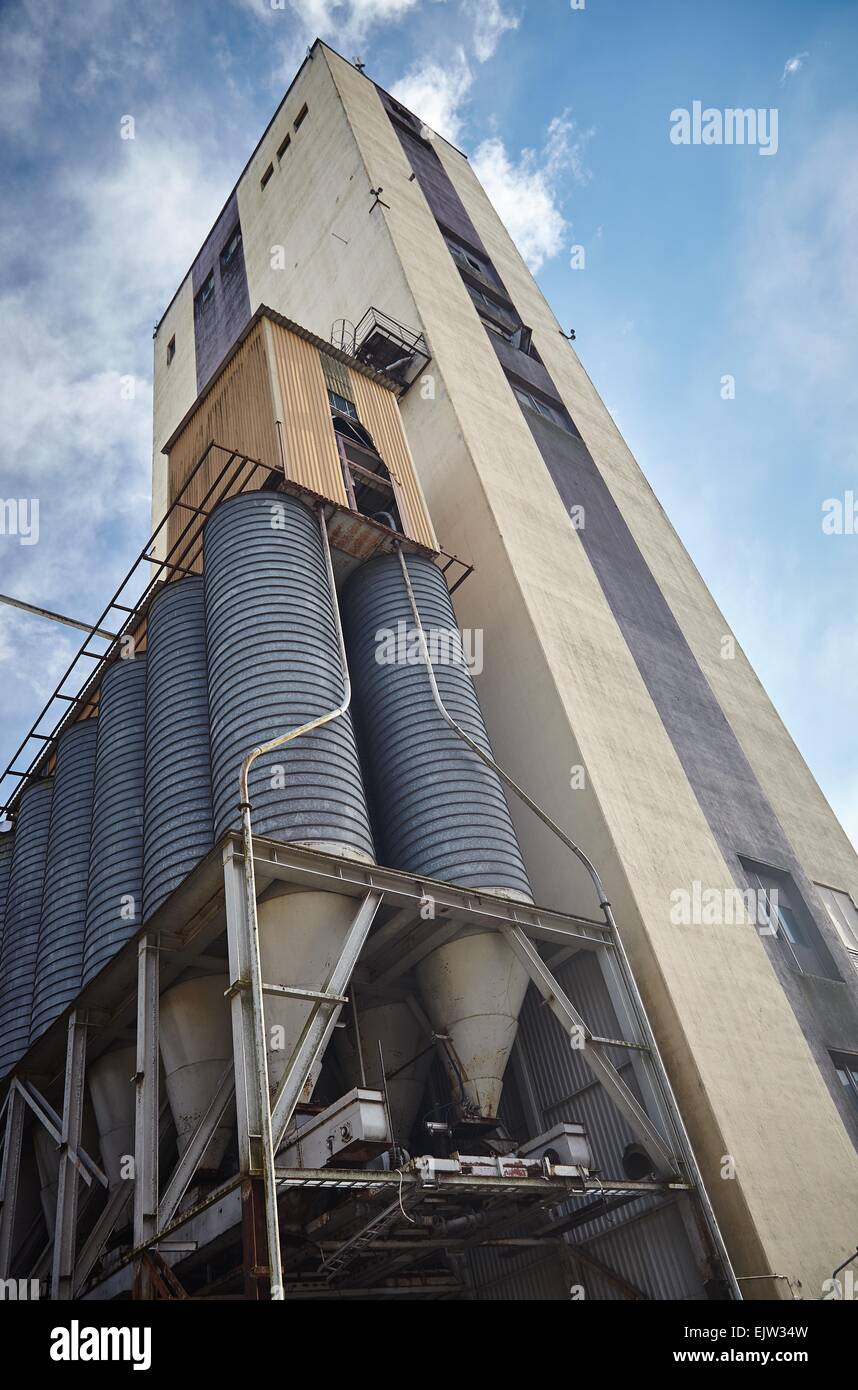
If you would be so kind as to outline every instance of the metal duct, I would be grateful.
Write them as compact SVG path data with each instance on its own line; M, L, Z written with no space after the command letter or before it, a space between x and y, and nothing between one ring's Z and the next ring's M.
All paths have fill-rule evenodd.
M70 726L58 740L33 1001L30 1042L39 1037L77 995L81 986L96 749L97 719L89 719Z
M135 933L141 923L144 777L146 657L118 660L105 674L100 693L91 843L82 984L86 985Z
M146 922L213 845L211 783L203 579L195 576L167 585L151 605L147 619L145 774L143 860L143 918Z
M413 635L413 622L397 555L380 557L360 567L346 587L343 607L350 666L355 686L356 715L366 753L383 862L397 868L468 887L482 888L531 901L531 891L500 780L469 751L439 717ZM434 640L433 666L444 703L464 730L489 753L490 746L470 671L459 655L457 622L442 573L428 558L409 555L406 563L431 647Z
M0 1075L5 1074L25 1052L28 1046L46 857L48 842L53 785L49 779L29 783L22 793L19 804L7 893L0 967Z
M380 557L362 566L347 584L343 608L358 725L371 774L376 830L385 862L398 869L531 902L530 888L501 781L451 730L436 707L415 634L412 610L398 555ZM494 1117L529 977L506 944L495 932L468 934L439 947L418 964L416 972L422 998L435 1030L449 1039L443 1055L455 1096L466 1110ZM441 698L449 713L478 746L490 754L489 741L443 574L428 558L408 556L407 569L427 639Z
M215 838L238 826L239 774L243 758L257 746L331 708L342 700L343 682L335 616L318 521L306 506L285 494L254 493L235 496L216 508L204 526L204 565ZM371 862L375 856L351 717L346 716L258 759L249 775L254 832Z

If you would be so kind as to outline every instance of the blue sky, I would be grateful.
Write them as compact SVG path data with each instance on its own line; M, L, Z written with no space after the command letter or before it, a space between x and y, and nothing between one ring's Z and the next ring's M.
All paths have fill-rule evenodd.
M858 311L858 6L848 0L726 0L710 6L674 1L586 0L582 10L563 0L230 0L181 4L162 0L5 0L0 12L4 83L0 104L4 198L0 218L0 498L39 498L39 544L0 534L0 591L92 619L148 534L152 331L314 35L328 40L469 153L563 323L575 327L580 356L836 811L858 839L856 536L823 534L823 501L858 489L856 430ZM76 645L64 630L0 607L0 756L5 763ZM705 106L778 108L778 152L765 158L754 147L679 147L670 142L670 112L698 100ZM135 140L120 140L120 121L134 115ZM721 380L735 377L735 400L722 400ZM569 266L574 245L584 246L585 269Z

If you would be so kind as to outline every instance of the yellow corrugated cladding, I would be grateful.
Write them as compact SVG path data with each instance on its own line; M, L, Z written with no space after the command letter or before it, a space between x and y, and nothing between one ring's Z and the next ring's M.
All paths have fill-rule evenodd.
M269 470L280 466L274 407L262 323L256 325L197 408L169 451L169 502L174 500L207 447L212 442L250 458L258 460ZM219 449L211 452L205 464L196 475L182 501L192 506L200 506L230 456ZM188 523L189 514L183 510L172 517L169 527L168 545L172 545ZM249 488L260 486L267 475L256 469L258 477L242 479ZM207 508L221 497L220 488L206 503Z
M281 395L286 476L321 496L349 506L332 426L329 401L318 347L273 322L270 326L277 377Z
M360 421L369 430L377 449L387 466L393 479L405 534L434 551L438 549L438 544L404 433L396 397L390 390L350 368L349 375L354 399Z

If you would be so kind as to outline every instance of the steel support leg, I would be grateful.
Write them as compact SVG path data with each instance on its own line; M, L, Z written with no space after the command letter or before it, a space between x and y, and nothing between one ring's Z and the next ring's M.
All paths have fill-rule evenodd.
M52 1298L67 1301L73 1298L79 1188L77 1167L71 1156L76 1159L80 1148L83 1110L86 1044L86 1016L75 1012L69 1017L68 1028L57 1203L52 1266Z
M678 1176L677 1165L673 1155L659 1132L616 1069L603 1046L591 1040L590 1031L539 954L534 945L521 928L503 928L503 934L539 991L567 1034L571 1036L573 1029L582 1034L585 1044L581 1051L581 1057L618 1107L652 1160L655 1172L662 1177L670 1178Z
M133 1217L133 1235L135 1247L143 1244L156 1235L158 1227L159 1067L159 954L157 938L148 933L139 943L138 954L137 1041L135 1135L135 1175ZM136 1297L152 1298L151 1276L141 1261L138 1271Z
M314 1064L323 1053L332 1034L342 1007L341 1002L321 1002L311 1013L298 1044L278 1086L273 1105L272 1124L275 1154L282 1143L295 1108ZM332 996L340 996L344 994L383 897L380 891L372 890L364 897L345 939L340 956L325 987L326 993Z
M0 1170L0 1279L9 1278L13 1252L14 1232L26 1108L25 1103L17 1082L13 1080L7 1099L6 1110L5 1139L2 1166Z

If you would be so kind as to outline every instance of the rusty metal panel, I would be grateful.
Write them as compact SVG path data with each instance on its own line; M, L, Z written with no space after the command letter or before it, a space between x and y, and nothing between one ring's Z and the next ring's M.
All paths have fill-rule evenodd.
M282 423L286 476L325 498L348 505L319 350L316 346L276 323L270 322L270 331L282 408Z
M438 544L404 432L396 396L384 387L355 370L348 368L353 398L361 422L369 430L377 449L387 466L395 485L405 535L437 552Z

